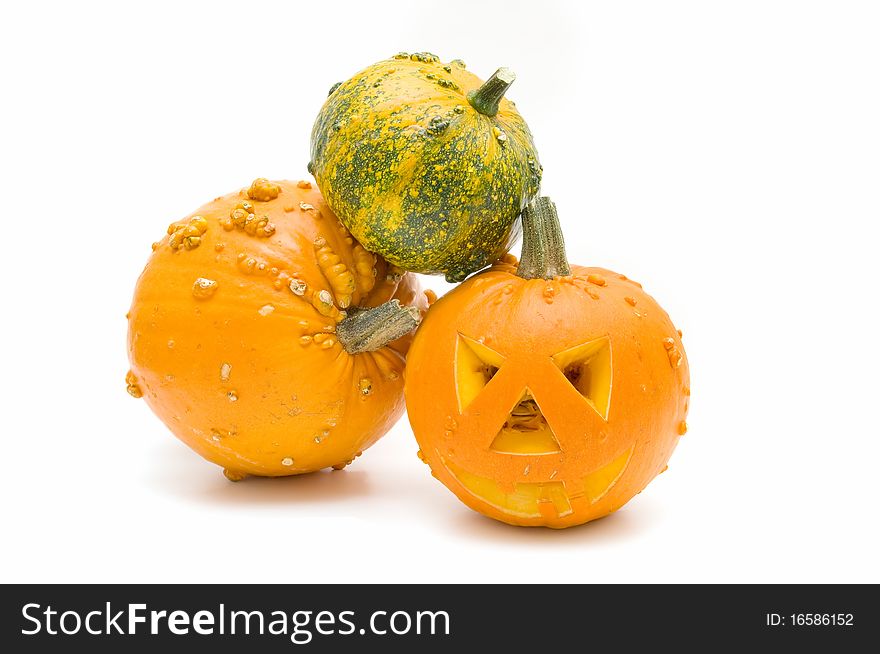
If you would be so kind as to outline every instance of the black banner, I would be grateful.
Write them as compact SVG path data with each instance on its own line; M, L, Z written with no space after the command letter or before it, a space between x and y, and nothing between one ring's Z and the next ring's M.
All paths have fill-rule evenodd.
M876 586L858 585L719 586L715 585L468 585L212 585L190 586L148 585L8 585L2 587L0 646L6 651L64 652L77 647L95 653L120 651L121 646L140 644L166 652L189 651L194 647L209 646L212 652L342 651L366 646L384 651L449 651L451 647L490 643L493 651L550 651L556 648L582 646L586 651L601 642L630 652L637 643L655 643L659 647L700 646L710 651L719 645L826 646L849 652L857 643L876 642L880 634L880 604Z

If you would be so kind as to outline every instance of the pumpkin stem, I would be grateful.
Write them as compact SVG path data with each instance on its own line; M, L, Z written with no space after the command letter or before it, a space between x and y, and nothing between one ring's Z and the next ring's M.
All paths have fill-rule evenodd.
M522 212L523 242L520 262L517 271L518 276L525 279L550 279L571 274L570 267L566 256L564 241L555 205L549 197L539 197L532 200Z
M505 93L515 80L516 76L514 72L507 68L500 68L476 90L470 92L467 97L470 105L480 113L491 117L497 114L500 102Z
M411 306L401 306L399 300L394 299L372 308L351 311L336 327L336 338L348 353L353 354L377 350L412 331L419 324L421 316L418 308Z

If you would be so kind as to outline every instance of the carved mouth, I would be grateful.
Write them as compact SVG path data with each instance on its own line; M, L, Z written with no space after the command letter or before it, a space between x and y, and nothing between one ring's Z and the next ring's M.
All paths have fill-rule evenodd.
M503 513L523 518L561 518L573 513L572 503L585 500L592 504L604 497L623 475L634 450L633 446L610 462L580 479L538 482L520 482L515 484L512 492L503 490L501 485L495 480L473 474L445 459L443 463L452 476L474 497L491 505Z

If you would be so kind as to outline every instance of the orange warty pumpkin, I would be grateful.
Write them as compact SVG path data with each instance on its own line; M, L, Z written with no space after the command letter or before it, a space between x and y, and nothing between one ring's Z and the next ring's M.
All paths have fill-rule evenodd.
M566 527L597 519L619 509L663 470L686 425L689 396L689 370L680 336L665 312L637 283L606 269L568 266L554 204L540 197L523 212L524 243L521 263L509 255L485 272L472 277L436 302L419 328L408 358L405 394L409 418L420 447L419 457L431 466L433 474L471 508L492 518L516 525Z
M129 314L128 350L131 368L126 380L130 395L141 397L177 437L208 460L222 466L227 477L236 481L248 474L274 476L297 474L329 467L341 468L386 432L402 413L404 355L427 300L413 275L403 273L358 244L327 207L310 182L272 182L259 178L247 189L218 198L168 228L138 280Z

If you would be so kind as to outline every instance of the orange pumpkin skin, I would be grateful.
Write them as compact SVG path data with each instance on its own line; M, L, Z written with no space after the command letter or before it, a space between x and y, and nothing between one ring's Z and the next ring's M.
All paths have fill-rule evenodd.
M689 369L679 334L662 308L635 282L605 269L572 266L570 275L549 279L523 279L516 275L516 259L509 255L482 274L476 275L437 301L420 327L409 355L405 393L409 418L420 447L419 457L430 465L433 474L472 509L503 522L526 526L568 527L600 518L620 508L663 470L685 427L689 398ZM481 359L501 358L488 368L485 387L461 401L462 387L461 348L481 350L480 344L492 351ZM517 433L512 407L522 412L521 398L532 397L553 435L533 430L536 424L526 405L526 429ZM586 343L586 357L593 350L592 369L563 371L567 351ZM512 453L497 445L503 432L533 452ZM594 388L576 388L576 380L593 373ZM608 369L607 387L601 381L603 365ZM543 434L542 443L529 444L536 434Z
M404 356L412 337L405 336L376 351L349 354L337 340L336 325L357 307L374 307L392 298L425 311L428 303L414 276L397 271L354 241L309 182L270 182L258 179L250 188L218 198L169 227L168 234L158 243L137 283L128 319L129 393L141 397L177 437L209 461L222 466L229 479L237 480L248 474L270 476L290 475L345 465L384 434L401 415Z

